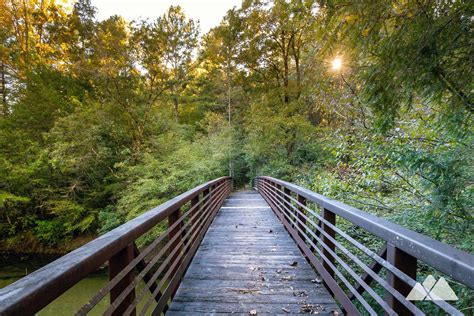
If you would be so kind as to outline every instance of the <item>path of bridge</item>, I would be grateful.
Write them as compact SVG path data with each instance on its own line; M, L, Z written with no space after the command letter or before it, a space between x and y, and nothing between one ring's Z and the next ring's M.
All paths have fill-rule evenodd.
M259 315L266 314L280 314L313 313L333 315L341 313L332 297L321 283L320 277L314 272L282 224L262 197L255 191L233 192L225 202L209 229L180 286L166 315L212 314L217 313L250 315L255 312Z

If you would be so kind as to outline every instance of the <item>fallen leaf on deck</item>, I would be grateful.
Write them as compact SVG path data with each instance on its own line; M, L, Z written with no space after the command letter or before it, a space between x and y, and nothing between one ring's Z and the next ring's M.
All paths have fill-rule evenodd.
M295 296L302 297L306 297L308 296L307 292L303 290L304 291L301 291L293 292L294 297Z
M231 291L236 292L239 294L252 294L257 293L260 291L257 289L251 289L239 288L241 289L237 288L239 289L231 289Z
M297 266L298 264L298 262L297 261L293 261L290 265L291 266Z
M303 304L300 309L300 313L313 313L315 310L313 305L311 304L306 304L308 303L304 304Z

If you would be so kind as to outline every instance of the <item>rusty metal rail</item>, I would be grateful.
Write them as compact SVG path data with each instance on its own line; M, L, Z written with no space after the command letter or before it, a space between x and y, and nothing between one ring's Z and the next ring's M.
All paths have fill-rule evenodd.
M366 314L375 315L383 313L390 315L425 315L420 305L405 298L416 284L417 269L422 263L471 289L474 289L474 256L380 218L295 185L278 179L263 176L255 178L255 187L268 203L292 236L307 259L320 274L326 286L333 294L348 315ZM424 288L430 301L441 314L462 315L462 313L446 301L437 296L428 288ZM354 232L362 231L381 241L382 247L377 252L362 243ZM336 226L336 218L344 224ZM349 233L348 224L353 228Z
M39 311L81 280L108 262L110 281L75 314L84 315L91 311L100 301L110 296L110 303L104 315L135 315L140 304L140 315L149 314L158 315L166 311L168 304L174 295L185 272L209 226L223 202L232 190L232 181L230 177L223 177L201 185L174 198L94 240L10 285L0 290L0 315L31 315ZM158 226L163 230L155 240L140 252L135 244L136 240ZM142 288L137 286L142 282L146 285Z

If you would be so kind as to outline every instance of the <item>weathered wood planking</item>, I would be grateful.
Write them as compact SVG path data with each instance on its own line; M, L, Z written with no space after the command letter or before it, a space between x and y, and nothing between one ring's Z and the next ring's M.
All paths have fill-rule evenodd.
M254 310L260 315L273 315L282 314L286 315L317 312L321 315L333 315L335 310L340 315L340 310L332 297L321 283L319 277L308 264L296 245L268 205L256 191L235 192L229 196L210 227L179 288L166 315L191 315L228 314L247 315Z

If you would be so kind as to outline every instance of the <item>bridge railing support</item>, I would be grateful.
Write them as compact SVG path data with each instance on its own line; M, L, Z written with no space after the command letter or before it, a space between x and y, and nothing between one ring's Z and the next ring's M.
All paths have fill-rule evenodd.
M12 284L0 290L0 315L33 315L89 274L108 263L110 281L79 310L75 315L86 315L101 301L110 296L110 304L103 313L107 315L135 315L139 308L141 313L151 312L154 316L165 312L170 301L173 297L186 270L209 226L223 202L232 190L232 178L224 177L206 183L184 193L105 234ZM140 251L136 246L137 239L146 234L149 239L152 235L154 240ZM138 286L143 282L146 286Z
M365 314L376 315L383 313L390 315L423 315L422 307L406 298L414 287L421 288L421 292L426 292L432 305L430 312L434 309L452 315L463 315L454 306L417 282L418 263L423 261L423 266L463 285L474 294L474 256L378 217L349 206L288 182L273 178L263 176L255 178L255 187L269 204L308 260L321 276L323 283L339 302L344 310L349 315ZM382 245L379 250L373 250L375 244ZM369 238L372 244L365 244Z
M336 215L328 209L323 208L321 213L323 218L327 224L323 223L322 226L325 233L322 238L322 242L326 247L322 247L323 255L329 259L322 265L334 279L335 273L331 267L335 265L335 259L332 255L336 250L335 244L331 241L336 237L335 231L330 227L336 225Z
M134 251L134 245L130 244L121 250L116 254L109 259L109 279L112 280L133 260L135 256ZM132 283L133 279L132 273L127 273L117 285L111 289L110 294L110 302L113 304L123 291L125 289ZM135 297L135 291L131 291L123 301L116 309L112 315L116 316L123 315L124 312L133 301ZM132 312L135 314L135 311Z
M304 208L306 205L306 200L303 196L299 195L297 195L297 199L298 203L302 206L297 206L298 209L297 209L296 213L299 220L298 223L298 228L299 226L298 233L301 239L302 237L303 239L305 232L306 234L306 225L305 212Z
M417 268L417 258L411 255L391 244L387 242L386 249L386 260L398 269L414 280L416 280ZM412 288L406 283L390 271L387 271L387 282L397 291L406 297L408 296ZM389 292L387 290L386 295L386 300L389 305L397 314L402 315L410 314L410 311Z

